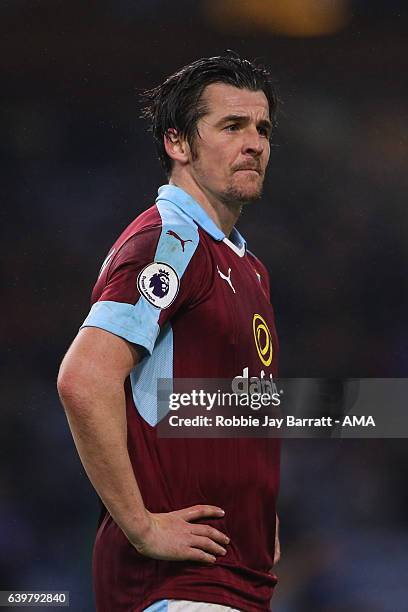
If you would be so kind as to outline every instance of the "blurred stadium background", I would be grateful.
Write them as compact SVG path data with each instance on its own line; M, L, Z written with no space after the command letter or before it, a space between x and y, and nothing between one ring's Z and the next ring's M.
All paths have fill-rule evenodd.
M403 0L177 0L102 0L86 3L76 0L3 0L0 5L1 156L3 196L0 208L2 292L1 344L0 489L0 589L65 589L71 592L71 608L77 612L93 610L90 569L92 544L98 511L96 499L78 460L54 386L60 359L88 310L89 297L99 266L117 233L153 200L157 187L165 181L140 113L137 91L157 83L174 70L197 57L220 54L229 48L270 65L284 102L275 139L263 201L246 210L239 226L248 243L269 267L281 346L281 374L286 376L353 377L405 377L408 365L407 287L408 241L407 102L408 10ZM272 606L275 612L402 612L408 609L407 440L313 440L290 440L284 444L280 506L282 529L282 561L277 570L281 580Z

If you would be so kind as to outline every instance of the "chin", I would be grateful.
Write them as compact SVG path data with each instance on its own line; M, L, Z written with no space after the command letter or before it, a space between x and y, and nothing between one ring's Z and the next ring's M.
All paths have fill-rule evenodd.
M255 186L232 186L224 192L223 197L223 201L226 203L244 204L259 200L262 194L262 184Z

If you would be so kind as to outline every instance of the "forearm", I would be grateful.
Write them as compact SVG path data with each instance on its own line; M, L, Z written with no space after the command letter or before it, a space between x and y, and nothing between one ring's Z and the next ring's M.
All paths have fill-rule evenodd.
M69 392L59 389L70 427L80 458L88 476L110 514L128 538L135 542L142 534L147 525L147 513L134 475L127 448L127 431L124 390L119 381L104 383L87 380L85 385L78 382L78 387L75 392Z
M200 505L179 509L166 513L152 513L145 509L127 449L127 429L124 381L139 361L139 354L136 348L119 337L98 328L89 327L81 330L68 351L61 366L58 378L58 391L66 412L77 449L88 476L112 517L139 553L157 559L214 563L217 555L224 555L228 538L214 527L194 522L206 518L221 518L225 513L221 508L209 505Z

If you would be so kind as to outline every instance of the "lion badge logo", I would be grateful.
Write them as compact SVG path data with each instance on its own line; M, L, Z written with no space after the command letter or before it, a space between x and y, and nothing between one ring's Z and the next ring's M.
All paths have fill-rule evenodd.
M139 273L137 281L137 286L140 293L149 303L156 307L161 309L169 307L178 294L180 281L176 271L168 264L160 262L154 262L149 264Z
M160 298L164 297L168 294L170 285L169 274L166 270L160 269L159 272L154 274L151 278L148 286L152 289L152 293L156 296Z

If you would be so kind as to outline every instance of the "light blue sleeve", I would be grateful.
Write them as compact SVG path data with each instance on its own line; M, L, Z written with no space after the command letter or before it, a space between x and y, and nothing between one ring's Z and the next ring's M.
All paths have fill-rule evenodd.
M151 354L157 337L160 331L158 320L161 311L151 306L142 296L135 305L110 301L101 301L94 304L91 309L81 328L88 327L98 327L121 337L130 342L144 347Z

